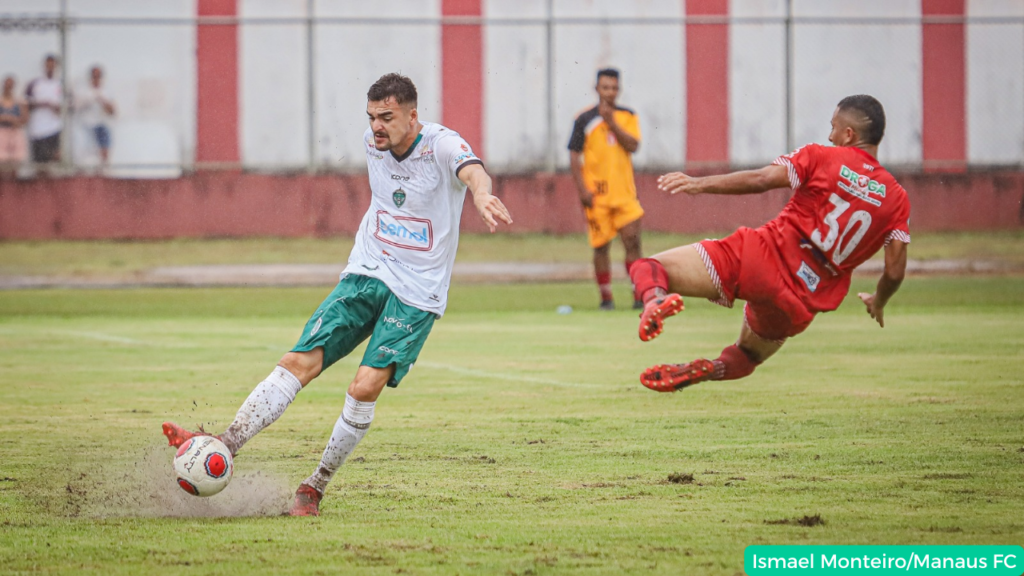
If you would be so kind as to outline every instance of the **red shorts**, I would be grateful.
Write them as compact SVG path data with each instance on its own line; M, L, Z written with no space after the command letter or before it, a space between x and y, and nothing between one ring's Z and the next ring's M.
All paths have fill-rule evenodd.
M695 245L722 297L714 302L730 307L735 299L746 300L745 320L754 333L767 340L781 340L802 333L810 324L816 314L809 310L787 282L788 273L768 233L760 230L743 227L722 240L706 240Z

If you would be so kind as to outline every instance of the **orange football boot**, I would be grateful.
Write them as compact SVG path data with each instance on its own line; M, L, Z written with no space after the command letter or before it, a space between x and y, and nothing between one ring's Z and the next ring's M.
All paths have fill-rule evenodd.
M683 298L679 294L672 293L664 296L653 298L646 303L640 317L639 334L640 340L645 342L655 339L663 330L663 323L666 318L673 316L684 310Z
M308 484L302 483L296 491L293 505L289 512L289 516L319 516L319 503L324 495Z
M714 372L714 365L712 361L705 359L698 359L686 364L680 364L658 365L650 367L641 374L640 381L646 387L657 392L673 392L698 383L710 380Z

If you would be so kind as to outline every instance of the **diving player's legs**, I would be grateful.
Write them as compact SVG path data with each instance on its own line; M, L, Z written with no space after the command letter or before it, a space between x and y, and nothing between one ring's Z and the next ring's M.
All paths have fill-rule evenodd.
M650 367L640 377L644 386L659 392L673 392L697 383L712 380L735 380L751 375L757 367L778 351L784 343L784 339L773 340L758 335L750 326L750 308L748 305L739 338L736 343L725 348L716 360L699 359L683 364L664 364Z
M709 273L707 265L695 245L688 245L679 247L657 254L653 258L662 264L668 276L669 283L667 291L685 296L713 299L719 298L721 294Z
M715 299L720 297L720 293L712 278L700 254L694 245L679 247L663 252L652 257L639 259L630 268L630 276L636 291L644 303L644 309L641 315L639 334L641 341L651 341L662 332L664 320L684 310L682 295Z

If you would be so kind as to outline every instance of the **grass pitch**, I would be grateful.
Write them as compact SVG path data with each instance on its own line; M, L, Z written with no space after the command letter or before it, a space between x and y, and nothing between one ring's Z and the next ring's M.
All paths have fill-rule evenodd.
M839 312L823 315L750 378L739 382L703 384L678 394L657 394L640 387L636 377L647 364L715 355L738 334L741 313L692 300L655 343L639 343L634 312L594 313L594 288L587 283L453 288L450 313L436 325L418 364L400 388L383 393L370 433L329 488L318 520L278 517L296 485L312 471L340 409L360 354L344 360L303 391L279 422L255 438L236 459L236 478L226 492L205 501L178 494L169 473L172 450L162 446L159 423L167 418L223 429L247 394L291 344L327 289L36 291L0 293L0 573L151 574L738 574L749 544L1019 544L1024 533L1024 279L1008 277L910 279L886 311L887 328L879 330L852 296ZM561 303L577 308L571 315L554 314Z

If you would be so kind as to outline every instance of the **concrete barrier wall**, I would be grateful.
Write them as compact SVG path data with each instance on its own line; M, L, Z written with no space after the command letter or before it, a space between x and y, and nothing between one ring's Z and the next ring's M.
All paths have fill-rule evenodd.
M353 235L369 203L369 187L365 175L304 175L286 176L212 171L171 180L117 180L87 177L30 181L0 182L0 240L99 239L139 239L266 236L295 237ZM911 231L1019 229L1024 225L1024 172L996 171L964 174L906 174L897 176L910 193L912 208ZM731 197L669 197L656 189L654 173L638 173L638 193L646 211L645 230L710 234L727 232L739 226L757 226L773 218L789 198L789 190L772 191L763 195ZM523 176L500 176L495 179L495 191L514 214L514 233L581 233L585 231L583 215L569 174L539 174ZM486 231L468 200L461 226L467 232Z

